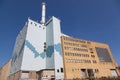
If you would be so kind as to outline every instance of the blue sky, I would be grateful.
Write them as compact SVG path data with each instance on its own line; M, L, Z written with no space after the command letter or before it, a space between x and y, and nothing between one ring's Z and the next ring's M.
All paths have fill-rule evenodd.
M61 26L62 32L73 37L87 40L104 43L109 44L110 47L113 55L119 66L120 64L120 0L0 0L0 66L4 65L11 57L12 55L15 42L16 38L17 35L24 25L28 18L29 17L34 20L37 21L37 20L40 21L41 17L41 4L42 2L46 2L47 4L47 8L46 19L48 19L52 16L54 16L60 19L61 21Z

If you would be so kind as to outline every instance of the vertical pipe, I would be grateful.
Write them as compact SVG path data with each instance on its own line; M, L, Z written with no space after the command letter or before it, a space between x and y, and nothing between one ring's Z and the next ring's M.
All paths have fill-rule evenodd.
M46 5L43 1L42 6L42 15L41 24L44 25L45 25L45 15L46 11L45 13L46 9Z

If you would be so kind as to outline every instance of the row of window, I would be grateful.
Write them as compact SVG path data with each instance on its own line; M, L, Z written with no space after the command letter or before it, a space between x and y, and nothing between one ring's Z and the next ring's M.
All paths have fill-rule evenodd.
M64 42L65 45L75 46L79 47L83 47L87 48L87 45L81 44L72 43L68 42Z
M89 60L75 59L66 59L66 62L69 63L91 63L91 61Z
M54 78L56 76L54 75L40 75L40 77L45 78L51 77Z
M66 59L66 63L91 63L91 60L78 59ZM96 64L98 62L96 60L92 60L92 63Z
M90 55L86 54L75 53L69 52L65 52L65 56L72 56L85 57L90 57L88 56Z
M86 74L86 70L87 70L87 72L90 70L91 70L97 73L98 72L100 71L98 69L83 69L72 68L71 70L73 71L71 72L75 71L79 71L79 69L82 73L84 71Z
M57 69L58 74L59 72L63 73L63 68L59 68L61 69Z
M64 37L64 40L73 41L75 42L86 43L86 41L84 40L77 39L66 37ZM92 44L90 43L92 42L88 41L87 40L87 44Z
M88 71L89 70L93 70L93 69L84 69L85 68L81 69L73 68L71 69L72 71L77 70L81 70L83 73L83 71L86 72L86 70ZM95 69L94 70L94 71L97 70L98 72L98 69Z
M44 52L46 52L46 42L44 42Z
M87 42L84 40L76 39L65 37L64 36L64 40L72 41L76 42L85 43Z
M79 51L88 52L88 49L83 49L79 48L67 47L65 45L64 49L68 50L72 50Z
M37 24L33 22L30 22L30 24L35 24L33 25L37 26ZM41 28L41 25L39 25L39 28ZM43 29L45 29L44 26Z

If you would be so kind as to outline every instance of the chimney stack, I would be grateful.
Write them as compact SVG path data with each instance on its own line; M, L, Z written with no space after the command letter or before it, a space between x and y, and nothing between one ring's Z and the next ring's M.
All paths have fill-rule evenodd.
M41 24L44 25L45 25L45 19L46 7L46 3L43 2L42 5L42 13Z

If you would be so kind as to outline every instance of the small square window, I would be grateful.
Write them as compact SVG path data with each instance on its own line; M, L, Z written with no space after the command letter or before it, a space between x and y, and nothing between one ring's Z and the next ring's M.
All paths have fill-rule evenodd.
M63 68L61 68L61 72L63 72Z
M44 45L46 45L46 42L44 42Z
M46 49L44 49L44 52L46 52Z
M57 69L57 72L59 72L59 69Z

